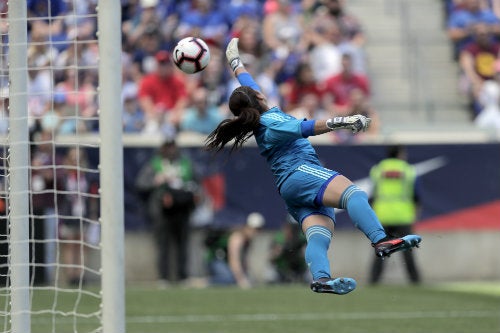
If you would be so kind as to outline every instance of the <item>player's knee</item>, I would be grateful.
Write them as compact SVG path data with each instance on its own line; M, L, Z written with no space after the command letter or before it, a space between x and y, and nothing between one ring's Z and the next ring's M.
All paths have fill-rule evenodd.
M339 208L344 209L348 209L349 204L352 202L368 202L368 197L365 191L362 190L357 186L353 184L347 187L342 194L340 198L339 207Z

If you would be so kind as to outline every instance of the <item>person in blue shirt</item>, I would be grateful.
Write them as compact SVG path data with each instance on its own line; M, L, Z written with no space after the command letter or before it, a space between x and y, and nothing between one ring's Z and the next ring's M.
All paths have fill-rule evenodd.
M181 120L180 125L181 130L203 134L208 134L212 132L223 119L224 118L218 106L209 102L207 89L203 87L200 87L195 89L192 94L191 106L187 108Z
M356 226L368 237L375 249L375 254L380 257L388 256L394 252L413 248L420 243L421 237L417 235L408 235L401 238L388 236L368 202L367 194L342 175L321 165L318 157L307 137L321 134L340 129L348 129L355 133L367 130L371 119L361 115L318 120L297 119L285 113L278 107L269 107L263 94L240 60L238 48L238 39L233 37L226 49L226 57L231 68L241 85L234 90L229 100L229 109L235 117L222 121L218 126L206 139L206 149L215 152L221 151L228 143L232 142L230 153L239 148L253 135L256 140L261 154L267 161L273 174L276 185L292 217L299 222L307 240L305 259L312 276L311 290L319 293L347 294L356 288L356 282L353 278L345 277L333 278L330 269L330 263L327 255L334 229L334 208L345 209Z

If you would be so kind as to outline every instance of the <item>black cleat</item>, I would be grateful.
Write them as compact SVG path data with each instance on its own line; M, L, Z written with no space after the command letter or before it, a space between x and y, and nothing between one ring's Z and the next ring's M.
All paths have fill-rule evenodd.
M421 241L421 237L417 235L408 235L401 238L386 237L377 243L372 245L375 249L376 256L381 257L389 257L393 253L399 251L408 250L414 247L418 247Z
M348 293L352 291L356 288L356 282L353 278L341 277L343 278L330 279L326 278L320 279L311 283L310 287L312 291L319 293L331 293L339 295L343 295Z

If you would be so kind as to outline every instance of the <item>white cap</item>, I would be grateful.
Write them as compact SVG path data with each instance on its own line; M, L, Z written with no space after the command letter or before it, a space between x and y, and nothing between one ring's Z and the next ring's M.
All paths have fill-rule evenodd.
M0 88L0 99L5 99L9 98L9 87L7 86L3 86L5 87Z
M157 0L140 0L140 4L142 8L148 8L157 6L159 1Z
M254 213L249 214L247 218L247 225L253 228L259 228L263 227L265 223L265 219L263 215L257 212L252 212Z

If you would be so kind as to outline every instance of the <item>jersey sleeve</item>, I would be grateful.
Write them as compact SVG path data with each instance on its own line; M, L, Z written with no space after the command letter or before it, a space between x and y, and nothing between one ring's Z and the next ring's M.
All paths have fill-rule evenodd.
M257 91L261 92L261 89L250 74L246 72L240 74L239 75L238 73L237 78L239 82L242 86L249 86L253 89Z

